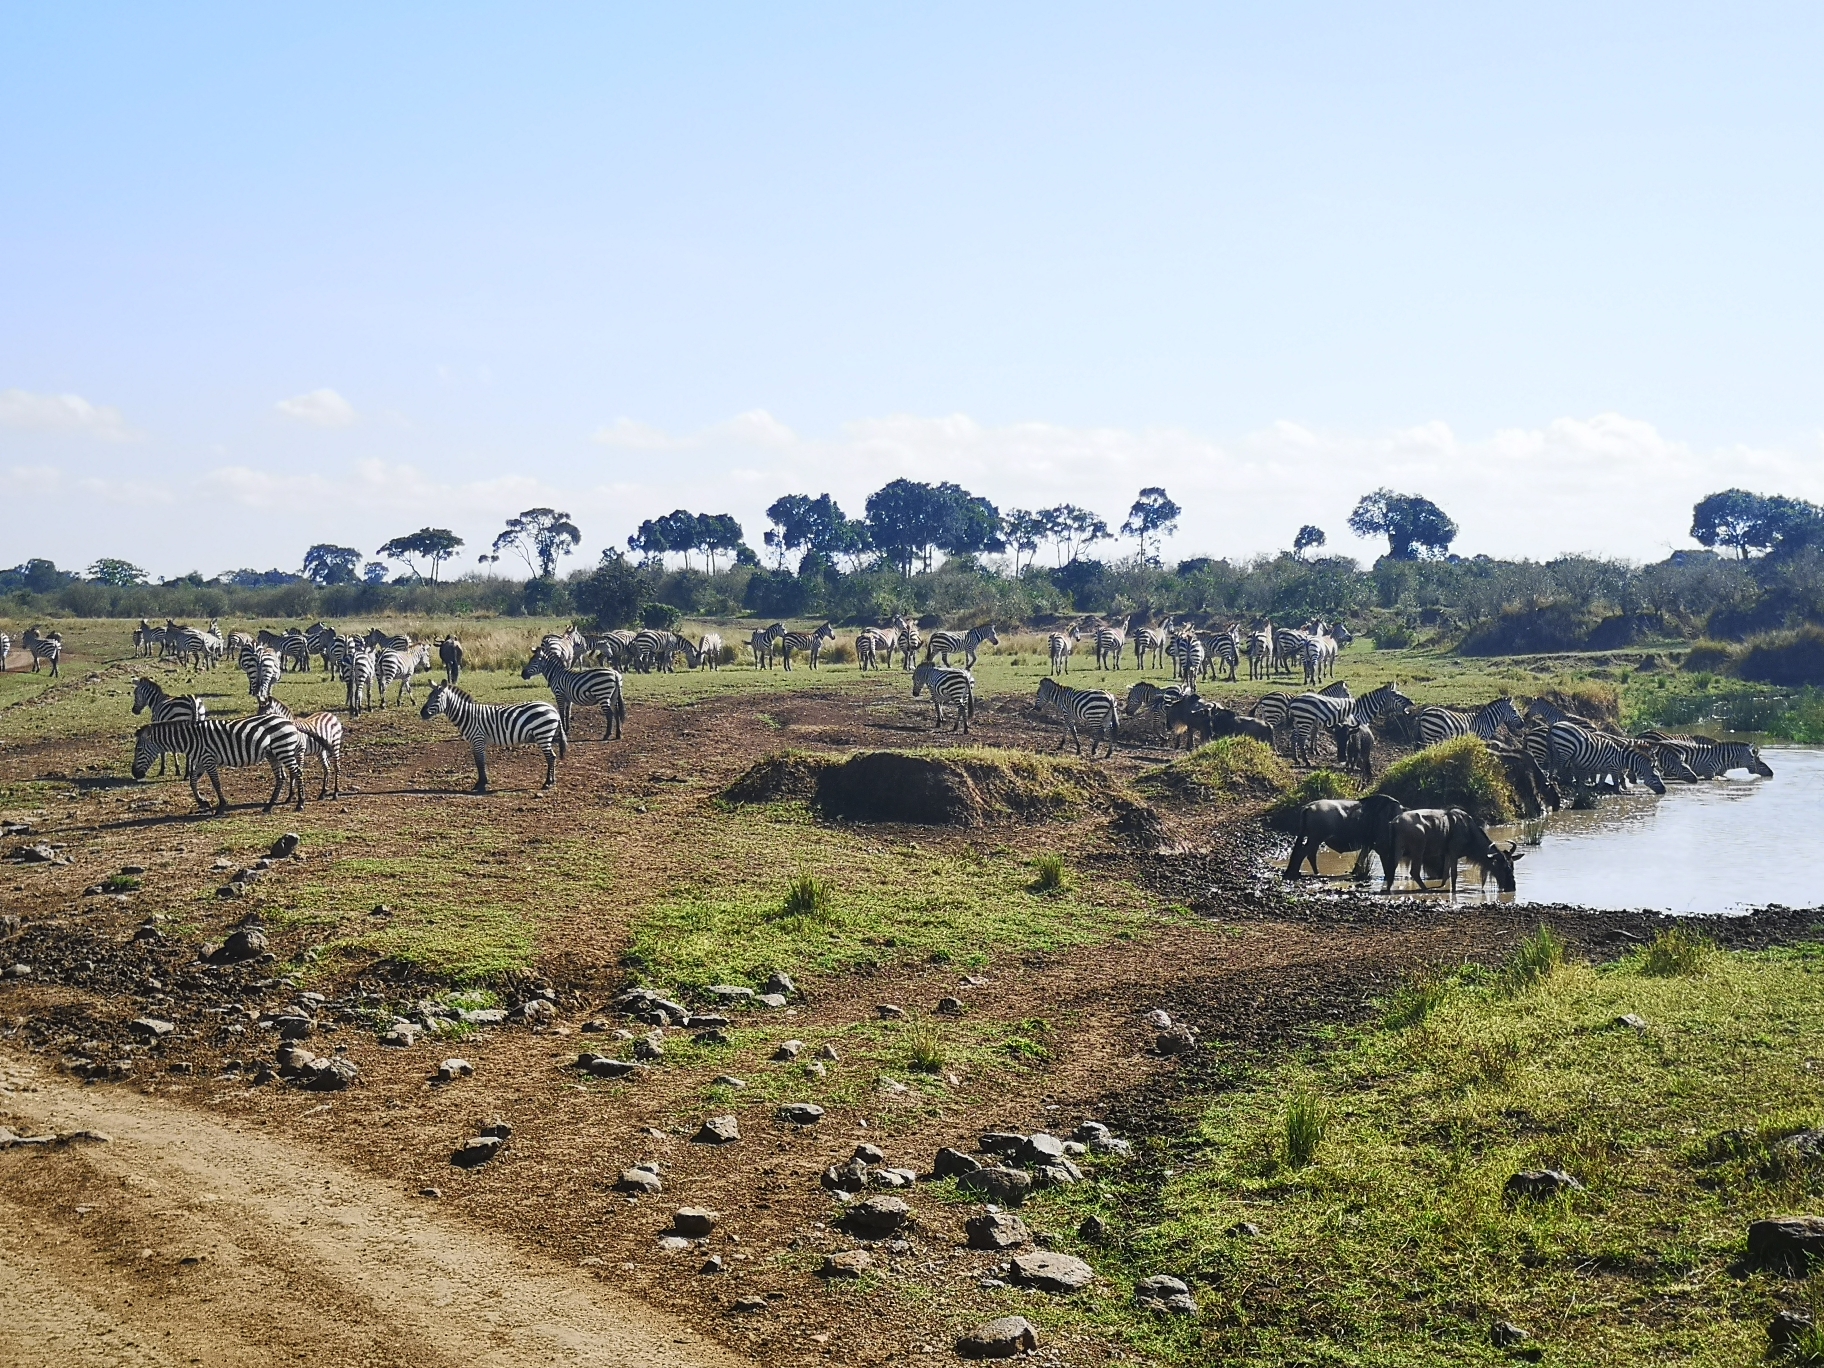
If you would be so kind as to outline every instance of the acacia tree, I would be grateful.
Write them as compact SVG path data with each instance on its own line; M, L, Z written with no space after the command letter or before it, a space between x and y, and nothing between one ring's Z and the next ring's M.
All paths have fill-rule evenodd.
M1099 541L1113 540L1113 535L1106 522L1092 511L1067 503L1043 510L1035 515L1043 524L1045 538L1054 543L1059 567L1078 559L1078 555Z
M1003 535L1013 554L1015 577L1021 573L1021 555L1026 555L1028 568L1046 536L1046 525L1041 514L1022 509L1010 509L1003 517Z
M504 549L511 549L522 558L536 577L546 579L554 578L557 557L570 555L581 540L580 532L567 512L541 507L526 510L507 520L504 531L494 539L492 546L493 560L497 562Z
M1121 530L1123 535L1133 536L1138 543L1140 558L1148 563L1157 564L1160 539L1175 532L1182 509L1159 487L1149 487L1141 490ZM1147 553L1149 538L1153 545L1152 554Z
M945 533L945 502L937 487L901 478L891 482L868 496L866 503L868 524L874 543L900 570L903 576L910 576L914 562L922 560L924 569L929 570L932 549Z
M734 552L741 546L743 533L740 523L730 514L709 515L704 513L697 518L697 547L703 551L708 561L710 574L716 573L716 557L718 552Z
M1399 494L1383 487L1362 497L1348 519L1348 526L1359 536L1366 538L1385 535L1389 542L1389 558L1395 560L1417 560L1422 550L1441 557L1458 534L1457 525L1435 504L1422 496Z
M1321 528L1311 525L1304 525L1298 531L1293 541L1293 549L1295 556L1302 560L1306 550L1312 548L1321 548L1327 541L1326 535Z
M321 586L354 583L363 558L358 549L330 544L315 544L305 552L302 563L302 572L306 578Z
M86 572L91 581L114 587L123 587L145 583L148 577L147 572L127 561L116 558L99 558Z
M430 582L436 584L440 565L452 557L465 542L450 530L425 527L414 533L394 538L380 547L376 554L405 562L415 577L422 581L425 577L416 564L418 560L428 561L431 569Z

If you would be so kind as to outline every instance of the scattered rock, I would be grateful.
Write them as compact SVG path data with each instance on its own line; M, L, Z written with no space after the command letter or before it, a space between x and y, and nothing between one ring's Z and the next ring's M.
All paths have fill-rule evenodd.
M873 1196L862 1200L851 1209L846 1219L848 1225L857 1233L872 1238L881 1238L900 1231L912 1223L911 1209L903 1199L892 1196Z
M979 1137L978 1148L981 1152L1009 1157L1016 1157L1025 1146L1026 1136L1017 1133L997 1132L985 1132Z
M724 1144L737 1142L740 1138L737 1119L730 1114L707 1119L693 1138L696 1143Z
M275 860L288 858L295 854L301 843L301 838L297 832L287 832L275 841L269 849L268 856Z
M708 1275L720 1274L726 1271L726 1266L721 1256L712 1254L699 1268L699 1274Z
M1802 1310L1782 1310L1774 1316L1768 1327L1769 1347L1769 1357L1779 1357L1792 1348L1804 1334L1813 1328L1814 1320L1809 1312Z
M719 1213L705 1208L695 1207L679 1207L674 1214L673 1229L682 1235L693 1238L703 1238L711 1234L719 1220Z
M820 1180L822 1186L827 1190L852 1193L864 1190L869 1182L869 1172L866 1164L858 1159L839 1166L831 1166L824 1171Z
M695 1243L692 1239L678 1235L661 1235L656 1241L657 1247L668 1254L680 1254L693 1248Z
M719 1030L730 1025L732 1020L727 1016L720 1014L702 1014L692 1013L679 1024L690 1030Z
M642 1066L634 1061L627 1061L591 1054L579 1055L578 1065L593 1076L608 1079L623 1079L635 1076L642 1070Z
M1052 1163L1037 1166L1031 1171L1035 1184L1040 1187L1074 1184L1083 1181L1082 1171L1067 1158L1061 1158Z
M527 1024L536 1028L549 1026L557 1020L558 1013L554 1003L542 997L528 1000L520 1009L521 1015Z
M890 1004L881 1004L876 1007L877 1016L884 1020L899 1020L905 1017L904 1009L898 1005Z
M1188 1053L1194 1050L1197 1044L1196 1038L1189 1028L1180 1024L1158 1034L1155 1047L1158 1054L1165 1056L1170 1056Z
M803 1071L806 1077L821 1079L827 1075L827 1067L820 1061L813 1060L803 1066Z
M694 1042L700 1046L725 1046L731 1043L730 1037L723 1031L719 1029L710 1029L701 1032L693 1037Z
M651 1061L662 1058L664 1054L664 1039L662 1028L655 1028L653 1032L636 1042L633 1052L638 1060Z
M736 985L721 984L711 986L705 990L707 995L719 1001L732 1003L747 1002L753 999L755 994L753 989Z
M507 1010L500 1008L465 1009L459 1013L460 1020L466 1024L477 1026L498 1026L504 1024L508 1017Z
M1048 1292L1073 1293L1089 1285L1096 1276L1088 1262L1074 1256L1050 1251L1037 1251L1015 1257L1011 1262L1010 1275L1014 1282Z
M1087 1141L1087 1147L1091 1152L1118 1157L1128 1157L1131 1153L1131 1142L1125 1139L1109 1136L1105 1136Z
M946 1147L938 1150L936 1154L933 1169L938 1178L956 1177L978 1171L983 1167L979 1160L968 1154L953 1148Z
M795 1039L781 1042L774 1051L772 1057L775 1061L788 1062L796 1060L803 1051L803 1042Z
M1073 1138L1086 1144L1098 1139L1107 1139L1112 1135L1106 1124L1094 1120L1081 1123L1073 1133Z
M8 858L14 862L40 864L66 864L70 862L67 858L61 857L51 845L44 843L36 843L17 847Z
M984 1250L1002 1250L1016 1248L1030 1242L1032 1233L1017 1215L995 1211L982 1213L968 1219L965 1224L968 1248Z
M1084 1218L1078 1228L1078 1237L1088 1243L1099 1244L1107 1242L1113 1232L1110 1224L1102 1217L1094 1213Z
M169 1021L148 1017L142 1017L128 1022L128 1031L145 1040L158 1040L169 1036L175 1031L175 1024Z
M494 1158L506 1141L501 1137L490 1135L479 1135L468 1140L452 1154L451 1162L459 1167L470 1168L478 1167Z
M452 1057L442 1060L436 1072L437 1081L450 1082L462 1077L472 1076L474 1072L472 1064L465 1059Z
M886 1158L884 1152L874 1145L863 1143L857 1145L851 1159L870 1165L883 1164Z
M787 974L781 971L774 971L762 987L762 994L789 997L797 991L793 979Z
M1007 1167L980 1168L958 1177L958 1188L980 1194L986 1200L1009 1206L1020 1206L1033 1188L1033 1177L1024 1171Z
M959 999L953 996L941 998L935 1009L937 1013L948 1015L961 1015L966 1011L965 1004Z
M865 1250L857 1249L825 1255L820 1274L826 1278L858 1279L869 1270L873 1263L871 1254Z
M905 1190L915 1186L917 1179L916 1173L908 1169L887 1167L876 1169L871 1176L871 1180L875 1186L890 1189Z
M1523 1200L1543 1201L1586 1190L1581 1182L1562 1170L1522 1170L1511 1176L1504 1185L1503 1194L1506 1203L1512 1205Z
M272 1025L282 1040L296 1040L306 1038L314 1032L315 1023L310 1017L297 1013L289 1013L273 1018Z
M381 1035L379 1043L384 1046L395 1048L410 1048L416 1044L419 1029L415 1024L407 1022L395 1022Z
M1239 1222L1229 1227L1226 1233L1232 1237L1252 1239L1260 1236L1261 1232L1258 1226L1249 1222Z
M1787 1215L1756 1221L1748 1227L1748 1253L1751 1260L1760 1264L1792 1270L1804 1268L1809 1260L1824 1256L1824 1216Z
M779 1107L776 1112L777 1119L785 1123L804 1126L813 1125L821 1121L825 1113L823 1108L815 1104L807 1103L794 1103Z
M1008 1358L1037 1349L1038 1338L1031 1324L1024 1317L1008 1316L986 1322L958 1340L956 1350L959 1356L971 1359Z
M419 1195L428 1199L439 1200L442 1198L443 1194L440 1188L433 1186L427 1186L419 1189Z
M760 994L753 999L755 1003L760 1006L771 1009L783 1009L787 1004L787 996L780 994Z
M1810 1130L1794 1133L1779 1141L1774 1147L1777 1152L1786 1157L1810 1161L1824 1158L1824 1130Z
M1043 1132L1038 1132L1024 1139L1015 1156L1020 1163L1031 1165L1043 1165L1050 1164L1064 1157L1063 1143L1058 1138Z
M1181 1315L1196 1315L1197 1306L1188 1286L1180 1279L1167 1275L1154 1275L1135 1283L1135 1296L1137 1301L1151 1309Z
M636 1195L651 1196L659 1195L663 1189L661 1178L655 1166L637 1165L622 1171L615 1186L619 1191Z
M1497 1321L1492 1324L1490 1331L1490 1340L1495 1348L1506 1349L1520 1344L1529 1338L1526 1331L1509 1321Z
M821 1060L832 1062L839 1062L841 1057L835 1046L826 1042L816 1052L816 1057Z
M1645 1019L1635 1014L1630 1013L1621 1015L1615 1018L1613 1023L1615 1027L1631 1030L1637 1032L1645 1032L1648 1028L1648 1024Z
M766 1298L762 1296L746 1296L736 1300L732 1308L733 1312L740 1314L753 1314L765 1312L769 1304Z
M715 1077L712 1081L714 1085L739 1090L747 1086L744 1080L727 1074L723 1074Z

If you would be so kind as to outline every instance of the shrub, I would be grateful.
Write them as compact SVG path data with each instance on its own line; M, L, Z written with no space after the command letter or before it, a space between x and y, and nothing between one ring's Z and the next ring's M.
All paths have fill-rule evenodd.
M639 615L642 626L656 630L674 630L683 617L682 611L672 604L656 602L649 602L641 606Z
M1298 1089L1288 1100L1284 1123L1286 1163L1293 1168L1303 1167L1311 1163L1325 1136L1329 1119L1328 1108L1321 1098L1305 1089Z
M1605 722L1618 721L1620 714L1620 696L1615 687L1599 681L1583 680L1560 680L1537 696L1566 711L1591 720Z
M1564 941L1549 927L1541 923L1533 935L1522 942L1504 966L1502 977L1510 991L1523 991L1548 979L1564 963Z
M1742 678L1757 682L1794 687L1824 685L1824 629L1808 625L1795 632L1774 634L1756 639L1749 644L1736 665L1736 673Z
M1703 672L1714 674L1725 671L1734 659L1734 649L1726 643L1707 640L1701 640L1694 643L1686 653L1680 665L1681 670L1688 673Z
M1057 854L1046 854L1038 857L1032 862L1036 877L1028 887L1031 892L1042 895L1056 895L1066 891L1069 886L1064 859Z
M1691 977L1704 973L1716 948L1714 942L1681 926L1675 926L1659 933L1636 957L1638 973L1654 977Z
M854 646L847 642L835 642L820 652L820 660L825 663L838 664L853 664L857 658Z
M1520 813L1520 804L1501 762L1478 737L1464 736L1430 747L1393 764L1373 791L1393 797L1407 807L1434 808L1460 807L1483 822L1511 821Z
M1292 787L1294 780L1290 767L1270 746L1247 737L1226 737L1207 743L1180 759L1140 777L1136 784L1144 790L1162 790L1172 796L1198 802L1225 799L1265 799L1276 797Z

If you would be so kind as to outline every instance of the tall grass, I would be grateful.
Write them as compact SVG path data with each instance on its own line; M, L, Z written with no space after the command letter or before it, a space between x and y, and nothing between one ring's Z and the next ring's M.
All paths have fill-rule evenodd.
M778 915L782 918L818 919L827 916L831 909L833 890L828 882L808 873L799 876L789 884Z
M936 1024L928 1020L914 1020L908 1024L904 1032L909 1067L918 1071L934 1073L941 1071L947 1061L941 1034Z
M1288 1098L1284 1123L1284 1141L1286 1161L1290 1167L1301 1168L1311 1163L1323 1141L1329 1124L1329 1109L1323 1098L1301 1087Z
M1065 863L1061 856L1054 854L1045 854L1037 857L1032 863L1036 875L1028 888L1033 894L1055 896L1067 891L1069 884Z
M1637 972L1650 977L1690 977L1703 974L1716 951L1715 942L1681 926L1675 926L1658 934L1637 956Z
M1449 997L1450 983L1434 971L1427 971L1406 979L1388 1000L1383 1015L1383 1024L1390 1028L1404 1028L1421 1023L1441 1007Z
M1562 939L1549 927L1542 923L1510 956L1502 971L1502 980L1510 992L1522 992L1550 978L1563 965L1565 945Z

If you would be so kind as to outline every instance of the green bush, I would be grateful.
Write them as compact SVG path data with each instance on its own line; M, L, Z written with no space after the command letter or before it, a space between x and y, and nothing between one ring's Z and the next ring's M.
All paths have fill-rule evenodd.
M1389 768L1373 792L1393 797L1409 808L1461 808L1480 820L1488 823L1513 821L1520 812L1519 801L1500 761L1478 737L1464 735L1402 759Z
M1068 880L1065 863L1062 857L1055 854L1044 854L1032 861L1036 876L1029 886L1029 891L1042 895L1056 895L1068 890Z
M1673 927L1658 934L1636 957L1638 973L1652 977L1687 977L1703 974L1716 950L1714 942L1683 927Z
M1292 787L1295 779L1289 766L1270 746L1247 737L1226 737L1205 744L1180 759L1140 777L1135 783L1144 790L1161 792L1198 803L1215 800L1270 799L1282 794Z
M830 886L813 875L804 874L789 885L778 916L786 918L821 918L829 912L832 900Z
M910 1022L903 1035L907 1048L908 1067L923 1072L936 1073L941 1071L946 1061L942 1037L935 1023L927 1021Z
M647 628L657 630L674 630L683 617L682 611L670 603L650 602L642 605L639 616L642 625Z

